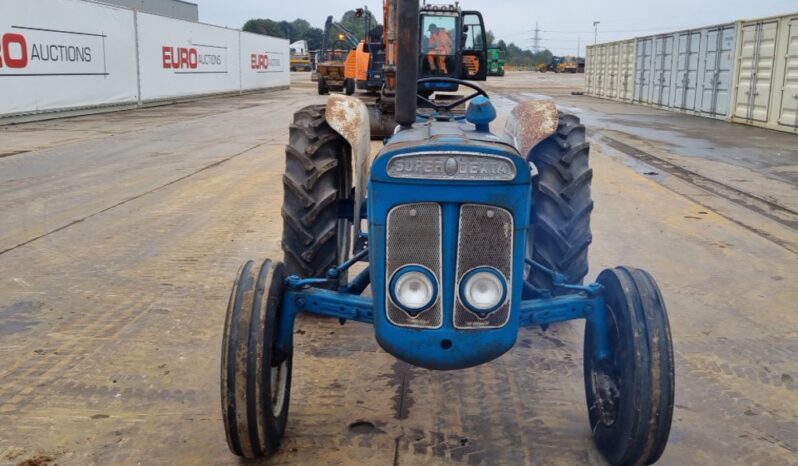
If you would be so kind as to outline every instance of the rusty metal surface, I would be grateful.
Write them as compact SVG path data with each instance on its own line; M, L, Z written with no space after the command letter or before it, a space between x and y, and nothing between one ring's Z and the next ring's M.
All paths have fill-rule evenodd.
M354 223L356 230L355 239L359 236L361 228L361 208L366 195L370 164L371 137L370 132L369 113L365 104L359 98L341 95L331 95L328 99L326 113L327 123L349 143L352 152L353 174L355 193Z
M549 97L541 96L527 95L511 112L506 122L505 133L510 136L521 155L526 156L534 146L556 132L559 120L558 112L554 100Z
M60 465L241 465L227 450L219 405L219 365L224 312L233 277L244 259L280 257L280 189L288 122L296 109L323 101L307 86L269 95L256 95L14 127L0 133L1 151L26 151L0 160L0 465L14 465L41 455ZM660 465L795 465L798 448L798 292L790 279L798 275L798 257L760 233L776 222L751 211L723 204L716 196L632 162L597 144L593 151L595 214L590 278L609 265L630 264L648 268L661 284L670 312L677 363L677 395L673 433ZM591 442L582 384L582 326L577 323L521 332L516 348L495 362L466 371L436 372L409 367L381 351L370 327L302 317L297 324L294 380L287 436L280 454L267 465L604 465ZM502 119L513 109L500 83L528 83L539 75L509 73L505 79L488 82ZM751 148L770 132L746 127L752 132L732 142ZM567 89L567 76L547 74L551 89ZM765 196L769 185L757 183Z

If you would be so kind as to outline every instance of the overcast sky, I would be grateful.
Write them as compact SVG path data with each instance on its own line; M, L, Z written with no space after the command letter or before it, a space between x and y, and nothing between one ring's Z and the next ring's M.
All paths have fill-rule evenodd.
M727 22L743 18L754 18L798 11L798 0L461 0L463 9L474 9L482 11L488 29L493 30L498 38L529 48L533 45L535 22L539 24L540 48L548 48L556 54L575 54L579 42L583 54L585 43L593 43L593 21L600 21L597 38L600 42ZM257 17L291 21L297 18L305 18L317 27L322 27L327 16L332 14L338 19L345 11L365 4L381 19L382 3L374 0L349 2L312 0L191 0L198 4L201 22L240 28L247 19ZM450 3L445 1L431 1L428 3Z

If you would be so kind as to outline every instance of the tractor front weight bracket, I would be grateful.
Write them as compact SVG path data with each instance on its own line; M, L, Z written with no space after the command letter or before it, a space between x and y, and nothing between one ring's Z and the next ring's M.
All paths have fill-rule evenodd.
M537 327L571 320L586 319L587 324L593 327L596 336L593 350L597 360L604 360L610 356L608 337L607 311L601 285L596 284L585 286L579 286L567 287L580 291L580 293L541 299L524 300L521 304L520 315L522 327Z
M309 287L313 280L300 280L306 284L302 289L293 288L286 289L280 314L278 320L278 333L275 344L278 350L288 352L293 346L294 323L298 314L301 312L339 319L342 323L350 320L369 324L373 324L373 303L372 298Z

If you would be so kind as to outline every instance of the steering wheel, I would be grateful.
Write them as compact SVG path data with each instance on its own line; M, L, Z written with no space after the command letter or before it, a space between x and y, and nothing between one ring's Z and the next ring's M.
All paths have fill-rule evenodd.
M447 113L459 106L479 96L489 97L486 91L479 86L471 82L459 79L446 77L431 77L418 80L418 85L432 82L462 85L476 91L473 93L463 97L453 102L445 104L439 104L432 101L423 95L417 94L417 98L432 108L438 113ZM423 117L428 118L428 116Z

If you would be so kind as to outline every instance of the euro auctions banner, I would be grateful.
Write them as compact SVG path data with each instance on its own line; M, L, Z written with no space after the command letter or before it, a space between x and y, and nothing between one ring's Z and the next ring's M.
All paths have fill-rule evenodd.
M290 85L290 74L289 67L290 63L289 46L289 41L250 33L240 32L240 40L241 86L242 90L248 90L272 87L284 87Z
M235 30L138 13L139 58L142 100L148 101L197 95L240 91L239 50L239 32Z
M0 0L0 116L63 109L138 102L136 70L134 15L132 11L72 0L46 0L24 1Z

